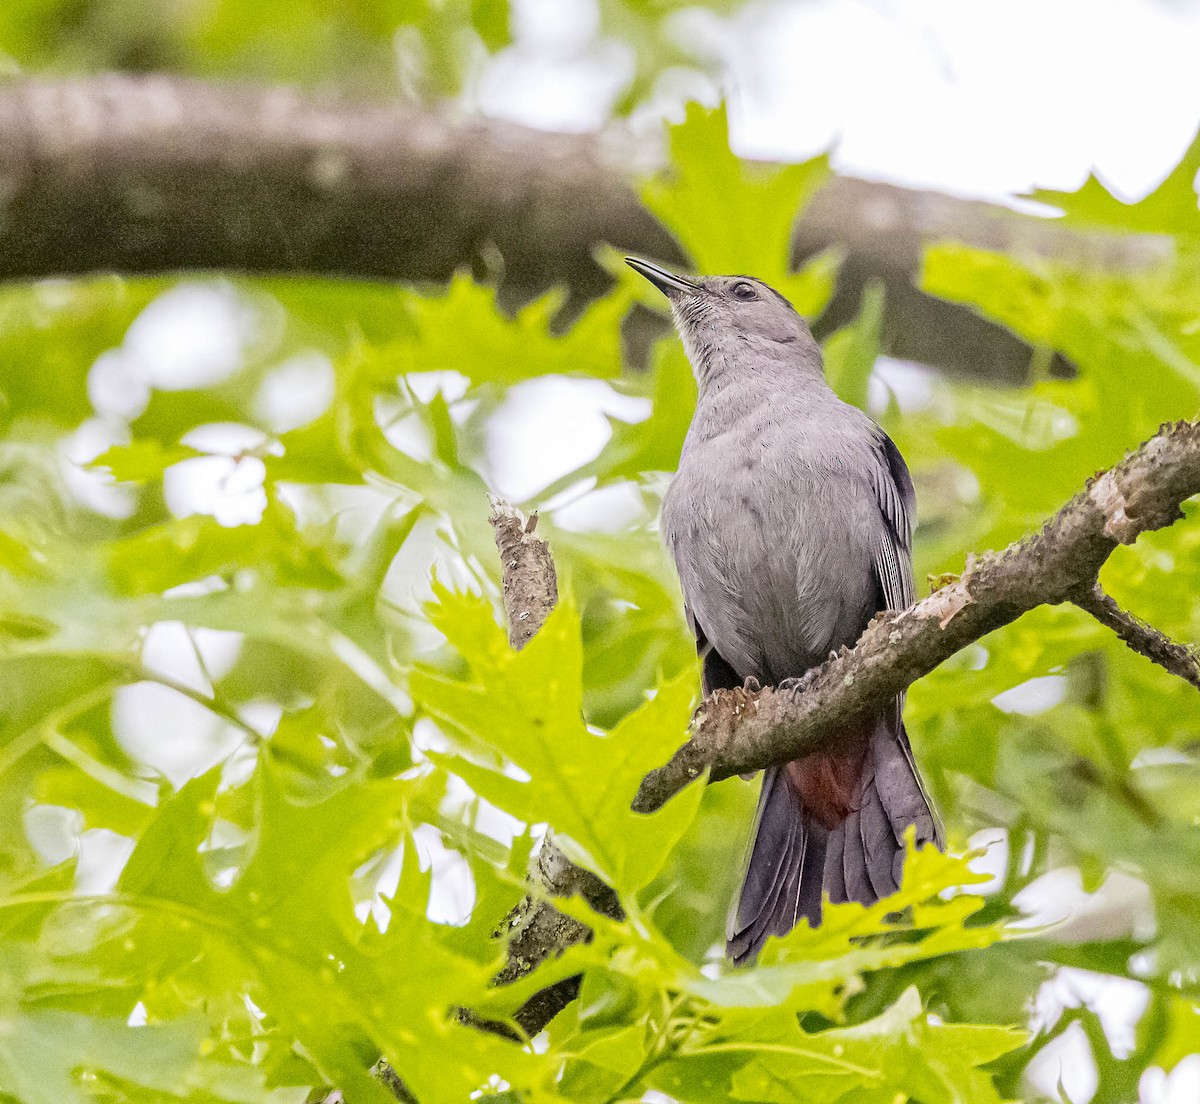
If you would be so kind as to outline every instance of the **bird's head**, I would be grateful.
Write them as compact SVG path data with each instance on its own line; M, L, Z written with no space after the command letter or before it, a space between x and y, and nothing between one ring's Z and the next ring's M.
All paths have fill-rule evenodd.
M777 364L782 368L796 368L821 373L821 353L806 323L786 298L758 278L740 275L682 276L640 258L628 257L626 263L662 291L670 302L675 324L702 386L714 375L740 371L741 366L753 370Z

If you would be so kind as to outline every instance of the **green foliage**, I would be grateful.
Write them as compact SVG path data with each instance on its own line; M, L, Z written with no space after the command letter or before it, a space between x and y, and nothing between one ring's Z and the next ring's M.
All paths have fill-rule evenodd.
M766 1039L752 1050L753 1058L734 1075L732 1086L733 1097L744 1100L789 1102L799 1098L832 1103L853 1093L858 1100L890 1101L899 1096L946 1104L965 1099L982 1102L1001 1101L990 1079L977 1069L1020 1045L1023 1037L1009 1029L976 1025L931 1024L924 1013L918 993L910 987L887 1013L860 1025L808 1035L792 1020L782 1024L778 1038Z
M1200 134L1189 146L1178 164L1154 190L1134 205L1112 195L1097 176L1091 175L1076 192L1070 193L1041 189L1030 192L1028 197L1059 209L1070 222L1121 234L1132 233L1165 234L1182 244L1193 245L1200 226L1196 193L1194 187L1197 172L1200 168Z
M693 819L700 789L651 816L638 815L629 809L642 777L672 754L692 712L694 689L687 675L660 687L654 698L627 715L605 738L588 733L582 717L582 654L579 619L570 605L557 609L523 652L514 653L483 602L464 603L445 594L431 621L469 662L475 680L466 684L422 672L415 675L410 686L417 701L446 728L530 775L528 783L461 758L441 761L471 785L474 792L527 822L545 821L560 834L572 857L596 872L624 898L642 889L661 868L670 849Z
M832 292L837 259L827 255L816 258L797 274L788 270L788 249L791 229L799 211L826 180L830 171L826 155L800 164L771 168L742 162L729 150L725 108L709 111L693 104L688 107L686 121L671 131L671 169L665 179L648 181L642 194L646 206L672 231L701 272L748 273L762 278L787 295L803 315L819 314Z
M0 49L10 66L67 71L115 69L134 70L172 70L200 76L244 76L310 84L332 80L367 91L405 91L431 97L459 92L477 49L495 50L509 44L508 6L505 0L354 0L345 4L324 0L246 5L227 0L205 3L158 4L148 0L111 0L107 3L81 4L68 0L17 0L0 8ZM399 72L393 39L402 37L404 66Z
M550 326L563 301L560 295L550 294L508 318L498 308L493 290L478 286L463 272L451 281L444 297L432 298L412 293L405 302L412 333L392 346L372 351L373 366L393 377L415 371L460 371L475 383L494 382L513 384L530 378L562 371L567 364L578 375L606 379L620 373L619 322L629 305L622 295L609 296L588 309L564 336L554 335ZM492 352L486 360L477 354L485 348Z
M130 327L182 286L172 280L92 280L8 288L0 298L0 797L0 1094L24 1101L299 1101L310 1086L337 1083L351 1102L391 1098L368 1070L384 1054L419 1100L617 1101L655 1089L681 1099L994 1102L1024 1094L1022 1070L1073 1021L1086 1024L1107 1098L1118 1099L1150 1064L1169 1069L1200 1048L1195 977L1200 965L1200 789L1194 692L1132 653L1082 613L1043 609L972 647L911 689L908 726L949 828L953 853L910 852L901 893L873 908L830 906L823 925L771 941L755 968L731 969L719 959L724 916L754 798L749 785L694 786L649 818L628 808L640 778L681 743L697 687L694 650L653 524L665 476L676 465L696 389L676 341L654 348L649 373L622 372L620 326L633 301L663 306L630 274L565 327L554 294L514 313L464 274L434 292L297 279L207 284L253 321L230 370L207 384L168 388L130 345ZM1091 180L1078 196L1040 194L1078 223L1168 236L1171 255L1114 272L938 245L926 257L924 288L1000 320L1039 348L1026 388L1001 392L937 378L925 406L893 401L883 417L913 467L921 503L918 572L962 570L964 552L999 546L1028 530L1163 421L1200 408L1194 153L1146 202L1122 205ZM480 52L507 45L505 3L302 5L284 36L271 5L165 5L139 24L111 8L25 1L0 13L0 47L25 64L170 57L181 71L341 75L349 56L363 82L392 69L391 38L420 96L457 90ZM699 269L760 274L815 316L832 293L836 255L787 272L787 243L796 213L828 176L826 160L767 171L730 153L724 112L693 108L670 136L671 166L643 194ZM512 653L499 622L499 567L486 519L497 426L547 379L638 402L645 415L611 415L604 448L566 473L545 457L541 525L559 565L564 601L525 650ZM579 899L559 903L596 934L509 988L489 984L505 957L504 918L525 893L525 871L542 826L620 893L625 919L598 917ZM1114 554L1103 580L1120 601L1180 639L1200 639L1200 512L1191 504L1184 522ZM1118 869L1145 882L1153 914L1120 930L1014 926L1015 898L1049 870L1074 865L1090 889ZM1144 981L1149 996L1132 1055L1116 1057L1086 1008L1028 1035L1030 1003L1044 981L1065 966ZM826 343L829 380L847 400L867 407L882 325L882 293L870 290L855 321ZM630 107L665 62L684 58L663 18L680 4L603 3L601 29L639 42ZM535 991L579 973L581 994L533 1046L468 1026L458 1009L506 1022ZM1011 856L987 888L962 852L981 828L1007 832ZM1074 363L1069 379L1046 374L1052 350ZM1056 691L1052 706L1029 699L1031 679Z
M227 0L169 3L152 0L9 0L0 7L0 75L22 72L168 71L192 76L283 82L313 87L334 85L369 97L394 96L428 104L456 97L475 98L480 69L515 42L510 0L261 0L253 5ZM718 69L709 47L680 31L676 17L696 6L687 0L600 0L591 47L619 45L633 64L612 108L625 116L651 98L664 71L687 72L699 78L715 79ZM734 16L746 0L717 0L707 5L720 17Z

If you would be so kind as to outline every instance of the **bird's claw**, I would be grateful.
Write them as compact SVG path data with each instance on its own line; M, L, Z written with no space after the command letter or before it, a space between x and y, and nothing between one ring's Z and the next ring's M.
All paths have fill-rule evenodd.
M815 681L819 668L813 668L806 672L803 676L784 679L777 684L776 691L788 695L794 698L806 691Z
M744 681L742 689L748 694L761 692L762 687L760 682L755 676L747 676Z

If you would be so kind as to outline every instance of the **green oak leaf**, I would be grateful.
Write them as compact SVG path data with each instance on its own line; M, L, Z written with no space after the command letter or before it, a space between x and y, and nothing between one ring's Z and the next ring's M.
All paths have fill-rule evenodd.
M151 438L124 445L114 446L97 456L88 466L94 469L108 472L117 482L143 482L161 477L167 468L184 460L201 457L207 454L183 445L167 446Z
M484 750L501 756L529 778L515 777L493 761L487 766L463 756L440 758L481 796L526 822L548 822L562 837L567 850L620 892L630 897L652 879L695 814L702 788L694 787L651 816L636 814L629 808L643 775L668 759L684 738L694 695L691 674L658 686L654 696L625 717L606 735L591 733L582 716L582 653L578 612L563 602L522 652L513 652L482 599L453 594L439 586L430 619L471 667L468 679L452 679L425 669L414 672L409 687L418 706L464 742L464 752Z
M414 331L412 339L372 348L368 354L373 370L401 375L417 372L455 371L477 384L490 382L511 384L547 374L584 375L595 378L611 378L621 373L620 322L630 303L621 289L591 304L563 334L555 333L555 319L565 302L562 293L550 293L509 315L499 308L495 289L475 283L467 273L458 273L442 295L408 295L407 304Z
M1109 232L1170 235L1192 243L1200 234L1200 219L1195 182L1200 166L1200 132L1193 139L1179 162L1149 194L1134 203L1116 197L1097 175L1091 174L1080 188L1072 193L1038 188L1024 194L1026 198L1055 207L1063 213L1065 222Z
M987 1025L943 1024L925 1012L916 988L908 988L888 1011L864 1024L809 1034L793 1020L780 1022L777 1036L745 1048L753 1057L732 1076L732 1094L735 1099L789 1104L797 1099L824 1104L848 1098L858 1104L892 1104L899 1097L919 1100L926 1104L1002 1104L989 1075L979 1068L1024 1044L1026 1033L1012 1028ZM708 1050L718 1050L723 1044L715 1042Z
M670 170L642 184L642 200L682 244L698 271L706 273L743 273L759 277L788 297L800 313L810 317L820 313L832 292L837 263L836 254L822 254L793 274L788 265L792 230L799 213L830 175L828 155L822 155L805 162L781 167L756 164L738 158L729 147L726 108L708 109L689 103L684 123L669 129Z

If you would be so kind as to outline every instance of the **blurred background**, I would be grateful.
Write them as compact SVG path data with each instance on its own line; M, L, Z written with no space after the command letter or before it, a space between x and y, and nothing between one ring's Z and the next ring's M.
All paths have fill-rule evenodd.
M1200 5L1179 0L946 0L404 0L178 0L8 0L0 14L0 181L6 194L0 264L0 661L7 668L3 767L5 876L13 887L68 862L74 892L110 891L159 797L220 764L224 799L212 845L234 861L249 835L246 795L261 740L274 740L314 772L414 770L449 743L406 686L414 662L458 669L425 612L434 579L496 598L486 491L540 511L563 579L583 617L585 716L607 729L694 660L655 520L695 394L655 297L621 272L618 250L636 250L685 268L755 272L787 291L824 341L832 384L886 425L913 467L919 497L917 583L1024 534L1164 421L1194 416L1200 403L1200 229L1194 184L1200 160ZM1029 1025L1034 1040L996 1074L1007 1093L1041 1100L1179 1102L1200 1099L1200 781L1196 692L1123 647L1079 610L1044 608L957 656L910 691L908 723L956 849L985 848L987 913L1041 932L952 969L931 961L867 990L858 1014L876 1012L912 982L939 993L946 1016ZM675 856L648 891L661 929L692 962L715 961L754 792L734 781L711 789ZM1200 528L1194 503L1182 523L1116 553L1102 580L1121 602L1180 641L1200 640ZM444 770L426 774L413 835L433 879L428 918L465 923L476 897L455 820L508 847L524 828ZM397 885L400 849L359 874L361 917ZM205 151L227 132L235 189L222 196ZM395 160L375 165L356 123L366 104ZM279 184L298 149L311 176L292 190ZM353 227L395 227L384 248L358 242ZM128 148L105 184L106 133Z

